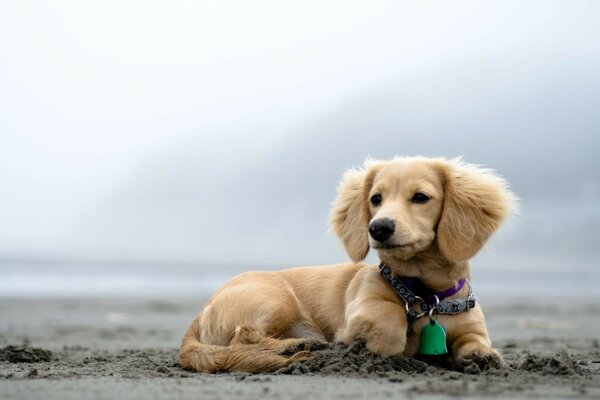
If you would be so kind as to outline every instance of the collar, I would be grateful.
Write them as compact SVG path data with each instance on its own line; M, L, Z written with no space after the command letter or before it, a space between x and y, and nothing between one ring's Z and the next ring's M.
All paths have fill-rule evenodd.
M396 279L400 281L417 296L421 298L429 304L435 304L437 296L437 301L441 301L458 293L464 286L465 282L464 278L459 280L456 286L448 288L442 291L436 291L427 287L420 279L412 277L397 277Z
M435 311L439 314L447 314L451 315L466 311L474 307L476 300L472 292L471 286L469 283L469 293L467 297L462 299L446 300L445 299L459 292L467 282L464 278L459 280L456 286L440 291L436 291L425 286L423 282L417 278L403 277L394 277L389 266L381 262L379 266L381 274L386 280L392 288L405 303L408 318L410 323L429 312L430 314ZM415 305L416 303L420 303L421 314L411 309L411 306Z

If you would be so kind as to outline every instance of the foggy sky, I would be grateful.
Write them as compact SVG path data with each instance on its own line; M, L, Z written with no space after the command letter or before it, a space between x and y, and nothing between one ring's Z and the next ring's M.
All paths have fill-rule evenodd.
M3 3L0 19L0 258L36 257L111 260L278 262L302 263L343 261L345 256L326 228L327 216L337 182L346 168L361 164L366 157L389 158L395 155L463 156L467 161L487 165L505 176L523 203L524 215L513 224L511 247L564 247L565 252L592 248L595 243L589 234L600 226L600 112L600 30L596 18L600 9L597 2L520 2L484 3L304 2L300 5L237 2L93 3L51 1ZM534 238L524 245L521 237Z

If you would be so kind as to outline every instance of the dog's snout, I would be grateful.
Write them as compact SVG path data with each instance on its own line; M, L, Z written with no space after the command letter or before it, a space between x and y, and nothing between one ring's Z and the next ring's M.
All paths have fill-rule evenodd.
M394 221L388 218L383 218L372 221L369 226L369 232L372 238L380 242L383 242L389 239L393 234L395 230L395 225Z

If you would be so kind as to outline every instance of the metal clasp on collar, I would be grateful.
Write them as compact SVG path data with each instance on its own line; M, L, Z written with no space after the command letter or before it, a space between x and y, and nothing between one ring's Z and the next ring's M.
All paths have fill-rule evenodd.
M433 314L434 313L432 312L437 311L438 306L440 302L440 301L437 295L434 295L435 301L435 305L431 306L430 310L429 311L429 318L431 321Z
M469 311L470 308L474 308L475 307L475 303L473 302L474 296L472 289L472 287L470 281L465 279L466 283L468 284L469 290L468 295L466 299L465 311ZM473 306L472 307L469 305L473 304Z
M405 301L405 307L409 324L422 317L427 314L427 312L423 310L423 304L427 304L424 299L420 297L415 295L414 298L414 302L412 302L409 306L409 303ZM412 306L418 304L421 311L422 312L418 313L416 311L411 309Z

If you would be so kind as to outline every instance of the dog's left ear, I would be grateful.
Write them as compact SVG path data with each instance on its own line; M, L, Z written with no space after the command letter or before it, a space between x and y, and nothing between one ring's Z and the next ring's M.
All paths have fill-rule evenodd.
M440 251L444 257L451 261L456 262L467 260L475 255L491 235L500 225L511 211L517 211L517 198L508 190L506 182L492 171L474 165L464 164L458 159L441 163L442 174L445 181L444 205L437 232L438 242Z
M338 188L338 193L333 205L330 215L330 224L335 234L339 237L351 259L355 262L363 261L369 252L368 225L371 218L368 197L374 178L382 163L378 161L368 160L363 169L351 169L346 171Z

